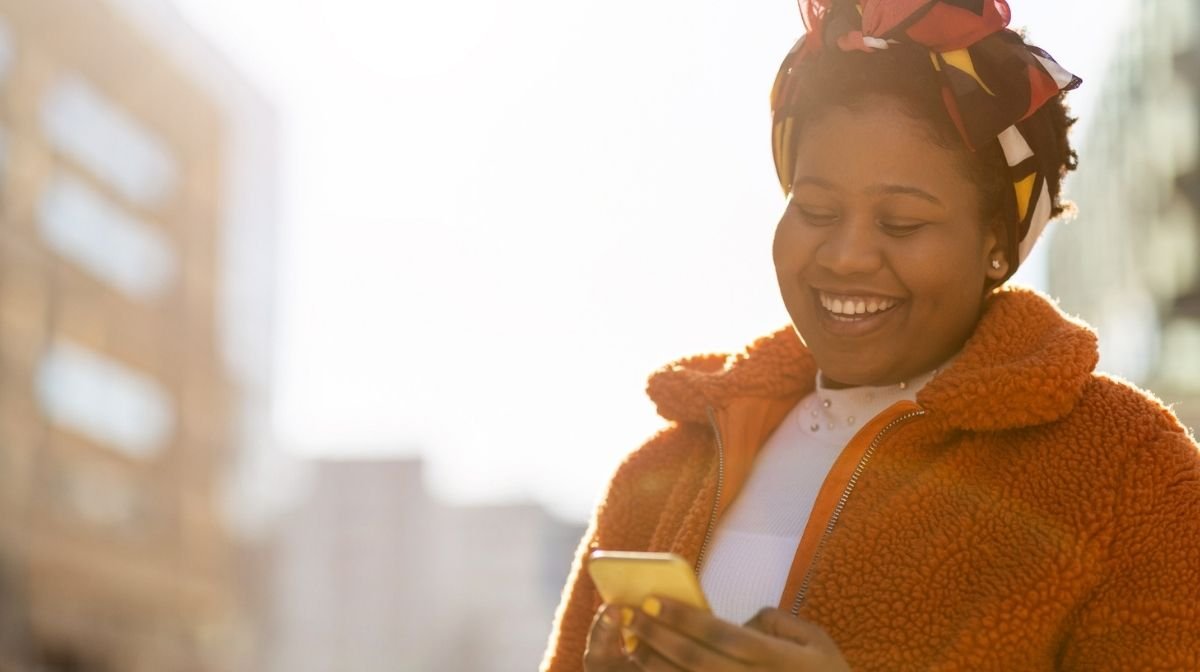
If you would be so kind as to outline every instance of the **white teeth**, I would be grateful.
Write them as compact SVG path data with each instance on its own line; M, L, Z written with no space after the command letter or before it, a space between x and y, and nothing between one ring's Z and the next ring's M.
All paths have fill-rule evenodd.
M895 301L890 299L872 298L859 299L855 298L836 298L822 292L819 296L820 303L827 310L838 315L852 316L879 313L894 307Z

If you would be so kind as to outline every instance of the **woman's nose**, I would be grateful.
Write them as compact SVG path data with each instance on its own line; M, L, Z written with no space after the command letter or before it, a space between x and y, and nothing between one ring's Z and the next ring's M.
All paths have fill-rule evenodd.
M844 216L840 221L828 228L828 234L818 247L815 259L818 264L833 274L847 276L874 272L882 266L882 254L877 228L872 218Z

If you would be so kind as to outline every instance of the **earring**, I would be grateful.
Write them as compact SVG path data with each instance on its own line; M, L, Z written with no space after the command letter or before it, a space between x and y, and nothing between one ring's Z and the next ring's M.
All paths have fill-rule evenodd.
M992 259L991 263L991 267L995 270L1000 270L1002 265L1001 266L1001 262L997 259Z

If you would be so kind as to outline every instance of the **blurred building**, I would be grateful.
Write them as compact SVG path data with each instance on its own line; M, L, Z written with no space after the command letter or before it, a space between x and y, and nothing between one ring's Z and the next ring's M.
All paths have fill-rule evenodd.
M1081 167L1067 185L1068 196L1079 206L1078 220L1059 226L1052 245L1050 288L1067 311L1080 315L1100 331L1101 368L1149 387L1171 404L1187 425L1200 428L1200 9L1194 0L1145 0L1130 4L1126 29L1116 46L1115 62L1093 109L1082 112L1090 117L1087 137L1074 139L1080 148Z
M228 475L264 442L269 373L274 217L273 124L270 109L161 2L122 0L0 0L0 669L149 671L252 670L254 609L240 589L233 536L225 517Z
M284 518L270 551L269 572L262 578L271 597L263 646L273 653L262 669L272 672L327 672L331 670L355 670L359 672L500 672L534 670L539 665L556 607L582 527L558 522L538 506L519 504L489 507L452 507L435 502L423 487L421 462L408 460L317 461L313 470L313 488L301 506Z

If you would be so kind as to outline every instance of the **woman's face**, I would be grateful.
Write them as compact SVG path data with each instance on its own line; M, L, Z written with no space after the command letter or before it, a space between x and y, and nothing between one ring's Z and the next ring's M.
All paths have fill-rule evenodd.
M799 144L792 198L776 230L773 253L781 295L795 327L810 349L829 385L892 385L939 366L959 350L978 322L987 282L1003 279L1008 266L993 230L981 221L978 189L963 173L960 156L932 141L932 131L907 113L897 101L881 97L865 101L861 110L829 109L806 123ZM999 270L992 267L992 259L1001 261Z

